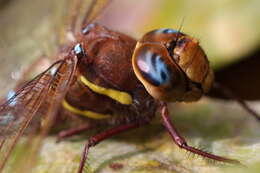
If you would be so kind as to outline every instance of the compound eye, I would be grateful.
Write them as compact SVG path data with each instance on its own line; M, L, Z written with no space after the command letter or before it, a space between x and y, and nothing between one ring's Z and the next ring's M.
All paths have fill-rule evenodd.
M150 95L157 99L165 101L172 101L176 99L176 97L180 96L185 88L186 84L185 76L179 67L172 59L169 55L168 51L164 45L156 43L138 43L134 52L132 59L132 63L134 71L137 77L142 83Z
M150 83L155 86L160 86L169 84L171 77L171 73L170 69L164 59L160 54L154 52L148 51L141 56L137 59L136 63L137 67L139 70L144 79L146 80Z
M140 45L138 45L134 53L132 60L134 71L140 81L144 84L159 88L170 88L174 86L174 87L178 87L180 84L182 79L182 75L183 75L180 69L177 64L173 61L169 54L167 50L163 45L154 43L145 43Z

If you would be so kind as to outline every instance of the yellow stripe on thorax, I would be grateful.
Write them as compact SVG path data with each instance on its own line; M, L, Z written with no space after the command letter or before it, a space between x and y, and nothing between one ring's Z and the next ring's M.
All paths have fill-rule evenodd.
M81 115L89 118L96 119L104 119L111 118L112 116L108 114L104 114L93 112L94 111L82 110L78 109L72 106L65 100L63 100L62 103L63 107L73 113Z
M112 89L105 88L94 84L89 81L83 76L81 74L80 79L80 81L87 86L93 91L99 94L105 95L119 102L119 103L129 105L127 104L132 104L132 99L131 95L125 92L120 91Z

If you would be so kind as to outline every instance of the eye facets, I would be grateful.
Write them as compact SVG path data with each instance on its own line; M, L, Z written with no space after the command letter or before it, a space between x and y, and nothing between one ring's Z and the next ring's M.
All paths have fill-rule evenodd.
M137 64L140 71L145 78L147 80L153 84L157 86L165 84L170 80L170 73L164 61L163 61L161 56L154 53L152 53L148 51L144 56L139 57L138 61L137 59Z

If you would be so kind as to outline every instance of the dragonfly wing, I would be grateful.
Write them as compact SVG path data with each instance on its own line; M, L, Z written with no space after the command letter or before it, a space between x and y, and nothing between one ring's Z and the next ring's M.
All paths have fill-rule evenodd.
M0 107L0 172L3 171L5 165L10 156L13 149L23 133L30 123L35 119L44 119L44 123L41 124L40 129L40 138L37 139L37 144L32 147L32 156L37 152L36 149L39 149L41 142L43 138L47 133L52 124L59 105L66 93L69 87L76 68L77 61L76 57L70 57L58 61L53 64L45 71L37 76L32 80L19 89L4 103ZM40 107L44 107L44 109L39 109Z
M92 0L90 5L83 19L82 26L84 27L93 22L96 18L102 14L103 11L104 13L105 8L113 1L111 0Z

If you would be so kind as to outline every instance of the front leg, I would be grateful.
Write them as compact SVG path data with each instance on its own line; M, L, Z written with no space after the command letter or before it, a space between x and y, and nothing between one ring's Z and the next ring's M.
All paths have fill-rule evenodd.
M123 132L129 131L129 130L138 128L143 126L147 124L151 121L151 118L147 117L142 117L142 119L140 119L137 121L131 122L126 124L120 125L117 127L112 128L98 134L94 136L89 138L88 142L86 143L83 151L79 168L78 173L82 173L84 169L84 167L87 157L90 147L92 147L96 145L100 142L106 139L110 138Z
M163 124L171 136L173 140L179 147L196 154L218 161L235 164L240 164L240 162L236 160L223 157L211 154L201 150L195 148L188 145L184 138L179 134L174 125L171 121L169 115L167 105L166 103L163 103L161 109L161 115L163 119Z

